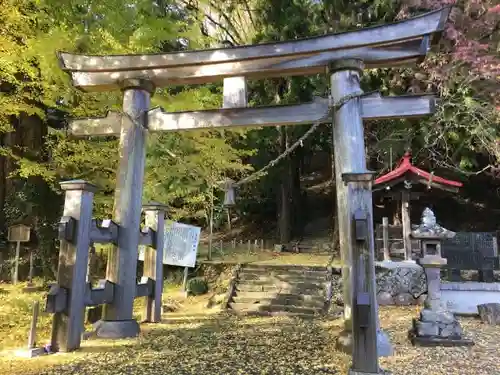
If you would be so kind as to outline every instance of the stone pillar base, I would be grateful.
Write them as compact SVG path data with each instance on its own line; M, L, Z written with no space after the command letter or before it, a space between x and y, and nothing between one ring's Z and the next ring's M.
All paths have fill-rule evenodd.
M430 309L423 309L420 314L420 319L413 319L413 327L410 333L410 339L413 345L430 346L456 346L473 345L472 340L462 338L462 329L459 322L452 313L443 309L436 310Z
M100 320L93 324L96 336L100 338L116 339L125 338L130 338L138 336L140 332L140 328L138 323L134 318L129 320L110 321Z
M393 355L393 347L387 334L381 330L377 330L377 341L378 357L388 357ZM348 331L342 331L339 337L337 337L336 346L337 350L347 354L352 354L352 333Z
M369 373L356 371L352 369L349 369L348 374L349 375L391 375L391 372L389 372L385 370L379 369L379 372L375 373Z

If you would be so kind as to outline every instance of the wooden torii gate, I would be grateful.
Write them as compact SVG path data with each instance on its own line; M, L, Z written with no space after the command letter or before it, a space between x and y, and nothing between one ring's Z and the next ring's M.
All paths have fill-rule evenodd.
M376 93L364 95L360 88L360 78L365 68L381 68L411 66L423 61L432 43L438 41L451 9L447 7L405 21L347 32L291 41L163 54L94 56L59 52L61 67L71 75L73 85L86 92L123 90L123 113L109 112L105 118L79 119L70 122L69 131L75 136L120 136L120 156L113 219L120 227L119 239L108 261L107 279L116 285L114 298L110 308L106 309L101 327L108 325L115 335L132 319L140 217L147 132L188 130L227 127L268 126L306 124L333 121L338 214L345 307L344 315L346 336L353 349L352 373L379 373L377 341L378 323L375 287L371 185L372 176L366 169L363 120L423 116L433 113L436 99L431 95L383 97ZM245 78L264 78L325 73L330 75L331 99L317 98L310 103L286 106L247 108ZM157 88L169 85L210 83L224 79L224 109L218 110L167 113L160 108L150 109L150 97ZM357 269L352 270L354 257Z

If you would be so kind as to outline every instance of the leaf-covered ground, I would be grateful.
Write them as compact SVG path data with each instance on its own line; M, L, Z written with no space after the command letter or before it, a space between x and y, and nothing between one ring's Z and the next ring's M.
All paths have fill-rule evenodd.
M268 265L272 264L289 265L316 266L325 266L329 264L336 265L340 261L337 259L332 259L331 254L303 253L298 253L284 252L278 253L271 249L253 250L249 251L243 247L238 247L235 249L229 248L225 248L222 252L216 247L212 253L211 261L206 261L208 253L207 247L200 247L198 257L198 261L204 263L224 263L228 264L235 263L249 263L261 265Z
M91 340L84 342L80 352L69 354L58 354L30 360L20 359L6 356L0 360L0 374L46 375L65 374L113 375L124 374L158 375L209 374L233 375L240 374L346 374L350 357L334 350L335 338L340 328L340 320L302 320L284 317L276 318L239 318L205 308L206 299L197 299L178 303L179 311L169 314L164 323L156 325L143 325L143 332L138 339L113 341ZM407 331L411 324L411 319L418 314L416 308L385 308L380 313L382 325L389 334L395 346L395 356L381 361L382 367L396 374L421 375L499 375L500 370L498 337L500 333L500 328L485 325L474 319L461 319L464 331L477 342L473 348L413 348L407 339Z

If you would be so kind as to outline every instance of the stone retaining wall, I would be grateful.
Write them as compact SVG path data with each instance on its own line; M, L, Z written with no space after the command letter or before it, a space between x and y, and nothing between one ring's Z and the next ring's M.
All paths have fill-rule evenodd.
M425 299L427 290L426 279L425 274L422 267L412 262L406 262L376 262L376 268L377 290L377 298L379 305L411 305L422 304Z
M422 304L425 299L427 290L426 280L423 268L415 263L409 262L392 262L376 262L377 298L379 305L411 305ZM342 286L342 279L341 279L340 271L333 274L332 285L332 307L343 305Z

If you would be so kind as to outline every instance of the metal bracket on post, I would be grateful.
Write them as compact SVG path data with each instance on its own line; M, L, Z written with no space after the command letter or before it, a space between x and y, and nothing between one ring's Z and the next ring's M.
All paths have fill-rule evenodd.
M356 210L353 216L354 216L355 226L355 238L357 242L367 242L368 240L368 218L367 214L363 210L359 209L357 210Z
M369 294L365 292L358 292L356 299L356 307L358 311L357 318L358 316L358 326L365 329L370 327L370 301Z
M61 287L58 285L52 285L47 295L46 300L45 312L50 313L55 313L64 312L67 308L67 296L68 294L66 289Z
M76 231L76 221L73 217L67 216L63 216L60 221L58 225L58 239L67 241L71 243L74 243L74 239Z

